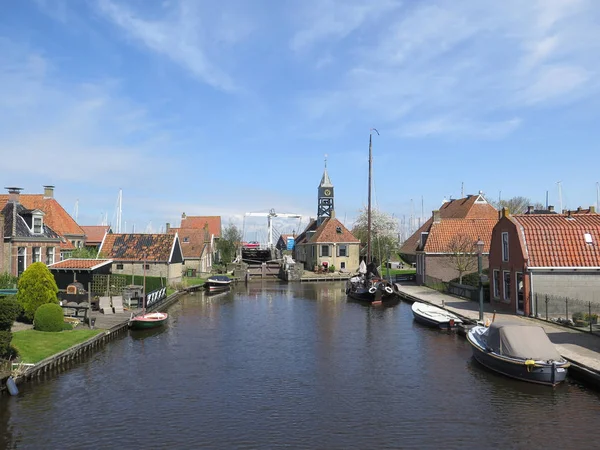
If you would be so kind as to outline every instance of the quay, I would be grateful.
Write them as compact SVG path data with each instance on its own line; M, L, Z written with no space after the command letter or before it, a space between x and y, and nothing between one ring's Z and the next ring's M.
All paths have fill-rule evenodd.
M528 317L494 311L489 304L484 303L484 318L491 320L494 313L497 320L508 322L539 325L545 330L549 338L561 355L571 363L569 370L570 375L587 383L600 390L600 337L564 326ZM433 289L423 286L395 283L397 294L404 300L409 302L420 301L444 308L471 322L476 322L479 318L479 304L470 300L442 293Z
M105 330L90 339L49 357L33 365L27 364L22 366L21 370L17 369L18 373L14 378L17 385L27 381L39 378L49 373L67 368L72 363L110 342L127 331L131 317L141 313L141 308L108 315L103 314L98 311L90 312L90 322L93 328ZM149 307L146 311L152 311L164 309L176 301L187 292L184 290L175 292L161 301ZM6 388L5 383L0 383L0 395Z

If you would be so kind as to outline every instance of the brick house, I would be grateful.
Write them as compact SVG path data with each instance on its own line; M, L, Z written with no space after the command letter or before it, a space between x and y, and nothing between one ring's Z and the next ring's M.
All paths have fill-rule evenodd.
M334 266L336 270L350 272L357 270L360 262L360 240L353 235L335 216L334 203L334 187L325 168L321 181L318 187L318 200L317 219L311 221L303 232L295 238L293 257L296 261L304 264L305 269L310 270L323 265Z
M100 246L106 235L112 233L111 227L107 225L100 225L96 226L81 226L86 236L84 245L88 248L93 249L98 249Z
M68 258L74 249L83 247L85 244L85 232L66 211L54 197L54 186L44 186L44 194L20 194L19 202L26 208L30 210L39 210L44 212L44 223L48 225L52 230L60 235L61 241L59 251L56 256L56 260L62 260ZM0 207L1 209L8 200L9 195L0 195Z
M0 231L1 235L0 248L0 273L7 272L14 276L19 276L31 264L35 262L42 262L49 265L54 263L59 253L61 242L61 236L52 229L47 223L46 214L38 209L29 209L20 203L20 188L8 188L9 194L5 203L0 210Z
M195 276L199 273L210 273L213 263L213 255L214 235L210 235L207 224L203 229L189 228L171 228L169 223L166 223L166 230L168 234L178 235L184 259L183 268L183 272L191 276Z
M401 257L408 262L415 262L417 270L416 279L417 284L424 284L428 277L444 281L449 281L459 276L459 272L453 262L454 255L460 253L473 253L473 272L477 270L474 244L480 239L484 242L483 259L483 267L486 268L488 263L487 259L491 238L492 230L498 219L498 211L486 201L482 193L477 195L470 195L464 198L447 201L437 210L433 211L432 216L412 235L405 241L400 250Z
M562 214L535 213L530 209L529 214L511 215L505 207L501 212L500 219L493 230L489 261L490 275L490 296L492 305L500 309L518 314L533 315L537 313L533 299L536 293L562 296L600 303L600 216L593 207L586 210L566 211Z
M99 253L103 258L112 260L112 274L118 274L142 276L144 275L167 278L169 284L181 282L184 259L178 235L177 234L107 234L99 249Z

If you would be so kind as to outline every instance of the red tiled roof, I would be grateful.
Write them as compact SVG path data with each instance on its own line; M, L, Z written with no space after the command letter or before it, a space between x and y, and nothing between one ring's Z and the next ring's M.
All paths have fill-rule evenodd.
M574 214L570 218L566 215L562 214L542 215L544 214L518 215L511 216L512 221L522 228L527 253L529 258L528 267L600 267L600 214L587 214ZM592 242L586 244L585 233L590 234Z
M211 244L206 242L205 241L205 231L193 228L170 228L167 232L173 235L177 233L179 237L181 247L184 258L201 258L206 246Z
M451 200L444 203L439 209L440 218L442 223L448 219L485 219L498 221L498 211L490 204L486 201L482 195L471 195L464 198ZM400 254L416 254L419 245L422 232L429 232L428 240L431 238L431 228L433 221L431 216L423 225L404 242L400 249ZM491 232L487 237L487 241L491 240ZM440 239L446 239L445 242L449 239L442 237ZM446 228L444 232L449 232ZM489 242L487 244L489 249Z
M308 243L358 243L361 241L353 235L337 218L328 218L323 221L320 227L319 226L313 235ZM337 231L339 226L340 232Z
M221 216L187 216L182 218L180 228L187 228L204 229L205 226L208 225L208 230L210 234L220 238L221 234Z
M41 210L45 213L44 222L60 235L67 235L84 236L85 232L82 229L58 202L54 197L46 197L42 194L20 194L19 201L23 206L29 209L37 209ZM8 194L0 195L0 209L8 200Z
M128 261L169 262L174 242L175 236L170 234L108 234L99 250L100 254L115 261Z
M489 253L491 241L492 231L498 220L496 219L445 219L437 223L432 223L427 239L424 250L427 253L447 253L451 252L450 245L457 236L465 236L474 243L480 239L485 243L483 253Z
M86 244L100 244L104 238L105 234L110 230L110 226L101 225L99 226L81 226L86 236Z
M73 269L94 270L107 264L111 264L113 261L109 259L67 259L62 261L49 265L49 269Z

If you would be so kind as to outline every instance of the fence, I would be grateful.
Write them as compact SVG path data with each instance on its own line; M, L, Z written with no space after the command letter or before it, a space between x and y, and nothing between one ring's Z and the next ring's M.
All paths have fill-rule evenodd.
M122 295L123 288L128 285L143 284L144 278L140 276L117 274L98 274L93 276L92 291L95 295ZM150 292L162 287L166 286L167 278L155 277L151 277L147 276L145 280L146 284L146 292Z
M558 323L584 331L588 331L596 334L600 334L600 326L597 319L600 315L600 303L542 293L535 293L533 299L533 306L537 318L544 320Z

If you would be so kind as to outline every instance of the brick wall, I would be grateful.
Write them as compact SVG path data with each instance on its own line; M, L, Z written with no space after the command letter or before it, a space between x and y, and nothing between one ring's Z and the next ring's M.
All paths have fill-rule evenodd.
M425 275L439 279L443 281L449 281L459 276L459 273L453 265L450 257L445 255L428 255L425 256ZM488 255L482 255L482 261L483 269L488 268L489 264ZM473 272L477 272L477 266L475 265ZM420 283L422 285L422 279Z
M53 244L34 242L12 242L4 245L4 270L15 276L18 276L18 247L26 247L25 269L32 264L33 252L33 247L40 247L40 261L46 264L46 254L47 248L54 248L54 262L58 262L61 258L59 256L60 252L58 244Z
M176 263L169 265L165 263L157 263L147 262L148 267L145 272L146 276L161 277L166 277L169 284L180 282L182 278L183 263ZM132 263L128 262L113 262L112 267L112 273L115 274L142 276L144 275L144 270L143 263L139 262ZM117 269L118 265L122 265L123 269Z

